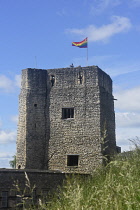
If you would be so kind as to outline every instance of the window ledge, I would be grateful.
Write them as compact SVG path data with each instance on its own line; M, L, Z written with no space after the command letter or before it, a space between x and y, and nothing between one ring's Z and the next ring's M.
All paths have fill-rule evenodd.
M66 118L60 118L63 120L69 120L67 121L72 120L76 119L74 118L68 118L64 119Z

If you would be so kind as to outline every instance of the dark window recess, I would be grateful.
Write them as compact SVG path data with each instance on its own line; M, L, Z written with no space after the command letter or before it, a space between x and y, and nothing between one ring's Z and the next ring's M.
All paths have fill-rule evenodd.
M78 166L78 161L79 155L67 155L67 166Z
M34 104L34 107L37 107L37 104Z
M54 86L55 80L55 76L53 75L52 74L50 79L52 87Z
M79 82L78 80L79 84L81 84L83 83L83 77L82 73L79 72L78 78Z
M18 165L18 169L22 168L21 167L21 165Z
M2 202L1 200L2 204L2 207L8 207L8 192L6 191L2 191Z
M74 108L62 108L62 119L73 118L74 118Z

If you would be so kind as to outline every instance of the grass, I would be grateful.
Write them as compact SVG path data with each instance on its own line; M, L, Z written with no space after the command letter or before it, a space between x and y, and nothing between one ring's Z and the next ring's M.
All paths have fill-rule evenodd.
M81 178L76 176L70 178L68 177L66 182L62 188L60 189L60 193L55 195L52 199L50 203L46 204L42 204L36 209L59 210L135 210L140 209L140 149L136 144L136 149L132 152L131 152L126 155L119 155L115 160L111 162L105 167L103 167L96 171L94 174L87 178Z

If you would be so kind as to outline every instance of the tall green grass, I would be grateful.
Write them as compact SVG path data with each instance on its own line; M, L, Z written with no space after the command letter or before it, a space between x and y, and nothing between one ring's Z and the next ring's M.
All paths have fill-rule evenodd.
M66 182L61 189L59 194L57 193L53 198L49 204L43 205L43 204L37 209L62 210L140 210L140 149L137 145L136 148L133 152L127 153L123 155L119 155L115 160L111 162L105 167L101 168L92 175L88 177L81 178L76 176L68 177Z

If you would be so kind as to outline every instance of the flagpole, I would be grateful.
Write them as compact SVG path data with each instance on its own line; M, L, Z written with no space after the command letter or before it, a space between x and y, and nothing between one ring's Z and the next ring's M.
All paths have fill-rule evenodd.
M87 55L86 62L88 67L88 37L86 37L83 41L79 42L72 42L72 46L75 46L81 48L87 48Z
M88 36L87 38L87 67L88 65Z

